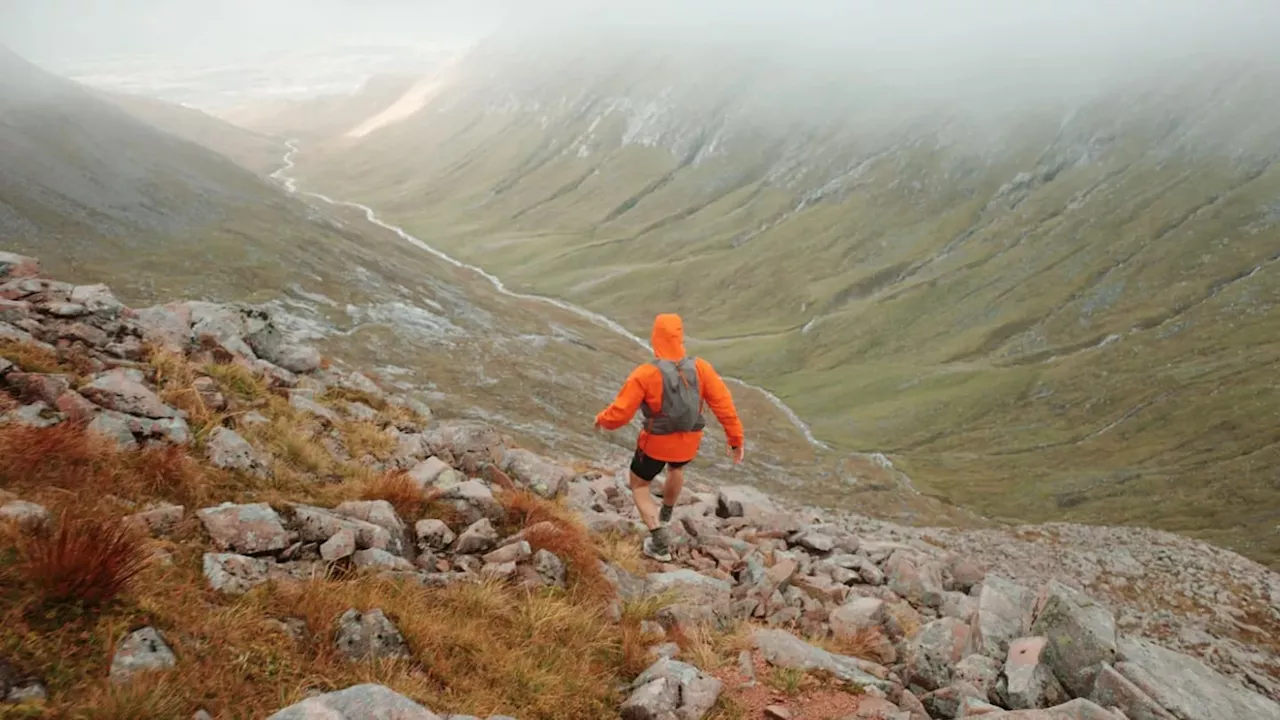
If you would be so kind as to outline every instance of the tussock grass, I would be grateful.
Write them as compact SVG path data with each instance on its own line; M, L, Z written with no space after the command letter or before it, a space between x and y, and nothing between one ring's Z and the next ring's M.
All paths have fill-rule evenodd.
M70 368L63 363L55 353L33 345L0 338L0 357L8 360L26 372L39 373L60 373L67 372Z
M386 399L357 389L338 387L331 387L319 398L320 402L332 405L340 402L353 403L361 403L379 411L385 411L392 407Z
M372 422L359 422L351 421L342 423L341 430L348 454L357 459L368 455L379 461L384 461L388 460L397 447L397 440L395 436L387 432L380 426Z
M535 551L545 549L561 558L567 565L568 581L572 587L592 597L603 598L612 594L612 587L600 570L601 555L586 529L571 511L561 503L546 500L526 489L513 492L502 492L497 496L505 511L505 530L509 532L524 531L526 539Z
M23 538L19 546L21 572L32 585L36 587L46 604L70 602L93 606L112 601L124 591L145 566L148 559L143 537L116 518L102 518L81 512L67 511L56 520L53 528L45 528Z
M854 657L874 662L880 662L877 658L877 650L884 645L885 637L879 628L870 627L860 629L851 635L829 638L818 644L825 649L836 654Z
M435 488L429 488L425 493L416 486L404 471L374 473L370 471L366 477L355 483L346 483L357 488L356 497L361 500L384 500L390 503L405 522L410 524L423 517L428 506L440 496L441 492Z
M251 369L237 363L210 363L204 367L204 372L209 376L215 379L224 393L230 398L238 399L243 402L250 402L264 399L269 394L269 388L265 380Z

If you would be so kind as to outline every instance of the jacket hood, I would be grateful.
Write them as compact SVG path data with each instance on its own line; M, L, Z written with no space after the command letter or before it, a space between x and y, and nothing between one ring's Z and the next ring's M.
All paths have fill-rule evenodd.
M659 314L655 320L651 337L651 343L655 356L659 359L676 361L685 357L682 320L678 314Z

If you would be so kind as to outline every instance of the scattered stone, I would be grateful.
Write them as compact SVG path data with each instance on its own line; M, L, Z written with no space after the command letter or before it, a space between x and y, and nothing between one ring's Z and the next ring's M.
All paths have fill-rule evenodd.
M213 465L220 468L250 472L257 474L266 473L267 463L262 457L246 440L233 430L219 426L211 435L206 445L206 455Z
M458 539L455 550L459 554L477 554L486 552L495 546L499 538L498 533L487 518L482 518L469 526Z
M717 492L717 516L724 518L744 517L749 518L757 518L767 514L778 512L778 508L769 497L759 490L751 486L724 486Z
M411 480L422 490L434 484L441 474L451 469L448 464L436 457L430 457L412 467L408 474Z
M419 550L443 550L449 547L457 537L443 521L433 518L418 520L414 528Z
M335 644L339 652L349 660L364 660L388 658L411 658L408 646L397 627L378 609L363 613L353 608L346 611L338 620Z
M765 717L771 720L790 720L794 717L790 710L785 707L776 705L766 706L764 710Z
M955 718L960 717L964 701L969 698L986 702L980 691L964 682L956 682L949 686L925 694L921 700L930 718Z
M361 422L372 422L376 420L378 416L378 411L360 402L348 403L346 409L347 415L354 420Z
M539 495L549 498L556 497L574 477L573 471L525 449L508 449L503 455L501 469Z
M180 417L179 412L166 404L150 389L143 384L140 373L118 369L107 372L99 376L92 382L79 390L83 396L100 406L126 414L156 419Z
M891 590L916 605L933 608L941 607L943 600L942 569L936 562L919 559L904 551L895 551L885 564L885 573Z
M370 684L362 684L309 698L280 710L269 716L266 720L441 720L439 716L408 698L382 685Z
M450 421L435 424L422 435L428 454L435 455L450 465L470 475L478 474L482 468L491 463L501 465L506 447L506 443L501 433L487 423L476 421Z
M106 285L98 284L92 285L77 286L72 289L69 301L82 305L91 313L103 319L115 319L124 310L124 306Z
M906 655L906 676L909 683L928 691L936 690L951 684L954 666L963 658L969 632L968 626L953 618L942 618L924 626L917 637L908 644Z
M982 697L987 700L993 699L1002 666L998 661L984 655L974 654L963 659L956 665L953 675L954 681L967 683L982 692Z
M624 720L665 720L669 718L678 718L682 720L701 720L715 705L723 688L723 683L718 679L704 673L692 665L669 658L660 658L640 675L631 685L633 692L621 709L621 715Z
M468 480L446 490L442 496L457 511L464 522L473 523L483 518L498 522L504 514L502 506L494 497L489 487L479 480Z
M116 684L126 683L139 673L166 670L176 666L177 659L158 631L151 627L145 627L130 634L119 643L112 661L109 673L110 681Z
M1032 613L1035 603L1035 594L1029 589L996 575L988 575L983 581L975 615L971 621L970 652L979 653L1003 662L1007 658L1009 645L1014 640L1025 635L1030 629Z
M318 417L333 425L338 424L342 419L332 410L316 402L300 391L292 391L289 396L289 404L295 410Z
M835 548L835 540L830 536L814 530L806 530L796 535L792 540L792 544L801 546L812 553L821 555L832 552Z
M68 376L60 374L54 374L11 372L5 376L5 381L17 392L18 396L28 402L42 401L53 406L61 396L70 389L70 380Z
M887 692L891 685L884 680L864 671L857 659L833 654L809 644L789 633L781 630L762 630L755 631L753 641L768 663L777 667L806 671L821 670L840 679L866 687L874 687Z
M103 411L96 405L73 390L67 390L58 396L54 401L54 407L72 422L77 423L89 423L97 417Z
M40 505L28 501L18 500L11 500L0 504L0 522L11 523L27 531L32 531L36 530L49 521L50 515L47 509Z
M334 508L334 512L345 517L367 522L381 527L387 531L392 541L390 546L386 548L390 552L403 553L407 547L406 532L406 527L391 504L384 500L370 500L366 501L346 501Z
M39 262L34 258L9 252L0 251L0 281L6 281L17 278L36 277L40 272Z
M518 563L532 556L533 552L530 545L527 541L521 540L501 547L483 556L484 562L493 564Z
M366 549L355 552L352 556L352 561L356 568L362 569L393 570L402 571L410 571L414 569L413 564L404 558L381 549Z
M256 331L245 335L245 341L256 356L292 373L308 373L319 369L322 359L320 352L313 347L288 340L268 316Z
M1181 720L1222 720L1250 718L1280 720L1280 704L1241 687L1196 659L1161 647L1147 641L1127 638L1119 643L1120 660L1115 669L1159 705Z
M28 680L18 684L11 688L4 699L6 702L18 705L39 705L48 700L48 691L41 682L34 680Z
M258 411L250 411L241 416L240 421L244 426L250 426L268 424L270 421Z
M496 581L508 581L514 578L517 573L517 566L515 562L503 562L501 563L487 563L481 568L480 575L483 580Z
M355 534L357 548L391 550L395 545L395 541L386 528L359 519L344 517L326 509L303 505L291 505L292 525L297 531L300 539L304 542L323 543L344 529L349 529Z
M213 590L233 595L243 594L255 587L268 581L271 570L274 563L269 560L228 553L206 553L203 557L203 574Z
M1031 637L1017 640L1011 644L1004 671L1006 681L1005 696L1011 709L1038 709L1059 705L1069 699L1065 691L1044 659L1048 639L1041 637Z
M1111 666L1105 664L1096 679L1090 699L1102 706L1120 708L1129 720L1174 720L1174 716L1168 712L1143 691Z
M1065 688L1077 697L1087 696L1102 665L1115 663L1117 641L1115 619L1110 611L1085 594L1056 581L1051 581L1044 591L1044 603L1031 628L1033 634L1047 638L1046 661Z
M334 562L350 556L355 553L356 539L354 531L349 528L344 528L320 545L321 558L328 562Z
M565 564L557 555L545 549L540 549L534 556L534 567L541 581L548 586L562 588L566 586L566 577L567 573Z
M165 536L173 532L184 517L185 510L183 506L163 502L155 504L140 512L127 516L125 521L155 536Z
M265 503L239 505L224 503L217 506L200 510L196 513L210 535L217 549L248 555L279 551L289 547L292 541L290 534L283 526L280 518L272 508Z

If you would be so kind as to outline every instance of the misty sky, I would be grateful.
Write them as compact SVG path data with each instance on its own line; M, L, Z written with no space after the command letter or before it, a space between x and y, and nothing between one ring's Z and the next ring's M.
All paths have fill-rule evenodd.
M653 39L670 38L768 48L785 55L839 53L846 59L916 74L958 67L1021 66L1054 73L1091 65L1094 73L1120 72L1135 61L1186 68L1213 54L1280 57L1280 0L0 0L0 41L38 62L82 61L118 53L155 53L174 60L195 62L240 57L266 50L315 49L336 44L400 44L437 41L470 41L500 25L551 40L566 32L625 32Z

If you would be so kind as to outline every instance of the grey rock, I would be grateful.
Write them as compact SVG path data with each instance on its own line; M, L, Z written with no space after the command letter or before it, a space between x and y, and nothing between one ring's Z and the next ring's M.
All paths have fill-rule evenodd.
M123 303L118 300L107 285L98 284L73 287L70 296L70 301L84 306L89 312L105 319L115 319L125 307Z
M10 422L31 427L41 428L50 427L59 423L61 419L59 415L47 416L50 411L49 406L43 402L35 402L18 408L0 417L0 424Z
M282 709L269 716L266 720L440 720L439 716L422 706L382 685L370 684L361 684L307 699Z
M516 576L518 568L515 562L509 562L493 563L492 562L484 564L480 571L480 576L483 580L498 581L508 581L512 579Z
M989 700L995 699L995 689L1003 666L998 661L984 655L974 654L963 659L956 665L953 674L953 681L966 683L982 692L984 699Z
M469 474L477 474L489 463L501 465L506 448L506 441L497 429L486 423L478 421L448 421L435 424L425 432L423 438L429 454L439 457L454 468L458 468Z
M939 610L942 616L955 618L970 625L978 609L978 602L975 598L956 591L945 591L943 603Z
M357 548L390 550L395 547L395 540L385 528L354 518L344 517L326 509L303 505L292 505L292 526L297 530L300 541L322 543L345 529L349 529L355 534Z
M498 533L487 518L483 518L470 525L458 538L455 549L458 554L477 554L486 552L496 545L498 538Z
M934 561L922 559L907 551L895 551L885 564L885 573L889 587L892 591L905 598L917 606L935 608L941 607L943 599L942 567Z
M33 277L39 274L40 268L38 260L34 258L10 252L0 251L0 281L8 281L15 278Z
M117 369L106 372L79 390L80 394L96 404L105 408L126 414L155 419L179 417L179 411L166 404L136 376L126 371Z
M127 516L125 521L155 536L164 536L170 534L183 519L185 511L183 506L163 502L155 504L140 512Z
M1119 644L1120 662L1115 666L1117 671L1158 704L1180 720L1224 720L1248 718L1262 720L1280 720L1280 704L1244 688L1192 657L1171 651L1147 641L1125 638Z
M969 634L968 626L953 618L943 618L925 625L914 639L908 644L906 654L906 672L909 683L930 692L951 684L954 666L963 658Z
M966 699L973 699L985 702L985 698L981 692L967 683L957 682L949 686L925 694L921 700L931 718L955 718L962 717L961 713Z
M392 541L390 546L386 548L389 552L402 553L406 550L406 527L392 505L384 500L368 500L364 501L346 501L334 508L334 512L342 516L374 524L386 530Z
M534 556L534 567L540 579L545 585L562 588L566 586L567 569L564 563L556 554L541 548Z
M748 486L724 486L717 491L717 515L723 518L743 517L750 518L757 518L764 515L778 512L778 508L768 496L758 489Z
M1115 619L1110 611L1085 594L1052 580L1045 591L1045 601L1031 628L1032 634L1048 638L1046 661L1066 689L1077 697L1087 696L1102 665L1115 663L1117 644Z
M319 551L323 560L333 562L350 556L355 553L356 543L355 533L349 528L344 528L320 545Z
M316 402L300 391L294 391L290 393L289 404L295 410L321 418L331 424L337 424L342 420L334 411Z
M404 558L393 554L385 550L375 548L356 551L352 556L352 561L356 568L364 569L410 571L414 569L413 564Z
M979 653L1003 662L1007 658L1009 644L1014 640L1029 633L1036 595L1029 589L996 575L988 575L983 581L977 603L977 609L971 621L970 652Z
M509 449L504 452L500 468L512 476L515 481L524 485L543 497L557 497L574 477L574 472L530 451L523 449Z
M408 474L411 480L422 490L434 484L441 474L451 469L448 464L436 457L430 457L413 466Z
M269 580L274 563L270 560L227 553L206 553L203 557L203 574L213 590L233 595L242 594Z
M239 505L225 503L218 506L201 509L196 514L211 537L216 549L248 555L285 550L291 544L292 538L273 509L265 503L258 503Z
M529 543L523 539L500 547L483 556L484 562L493 564L512 563L520 562L531 557L533 552Z
M1021 638L1011 643L1004 671L1006 680L1005 697L1011 709L1037 709L1055 706L1067 701L1069 697L1044 659L1048 641L1042 637Z
M372 422L376 420L378 416L378 411L369 406L359 402L348 403L346 409L346 413L351 419L362 422Z
M346 611L339 619L335 644L339 652L349 660L364 660L388 658L411 658L408 646L398 628L378 609L363 613L353 608Z
M449 502L465 521L472 524L482 518L497 521L503 517L504 511L500 503L495 499L491 490L482 482L478 480L468 480L446 490L442 496L445 501Z
M687 569L668 572L648 574L646 581L645 594L652 596L669 592L673 592L686 601L711 602L727 599L732 589L730 583Z
M88 430L114 442L117 447L123 450L129 450L137 447L137 441L131 430L128 420L123 415L110 412L101 412L87 426Z
M129 634L118 645L110 666L109 675L111 682L118 684L126 683L139 673L172 669L177 663L176 657L158 631L151 627L145 627Z
M762 630L753 633L753 641L768 663L776 667L808 671L818 670L830 673L840 679L865 687L873 687L886 692L891 689L890 683L874 676L862 669L860 663L854 658L836 655L809 644L789 633L781 630Z
M674 713L679 704L678 686L664 678L657 678L633 691L621 707L620 711L622 720L674 720Z
M835 542L833 538L815 530L806 530L798 534L793 540L793 544L798 545L814 553L821 554L829 553L833 551L835 547Z
M47 509L38 504L22 500L10 500L6 502L0 502L0 523L9 523L28 531L36 530L49 521L50 515Z
M322 360L320 352L313 347L288 340L280 329L268 318L254 331L245 336L245 341L258 357L294 373L306 373L314 371L320 367Z
M142 334L143 338L149 342L179 351L183 350L191 342L191 332L192 314L189 306L184 303L173 303L165 305L133 310L134 320Z
M419 550L442 550L448 548L457 537L450 528L443 521L433 518L418 520L414 528Z
M649 718L660 720L670 717L679 720L701 720L715 705L723 688L722 682L689 664L668 658L660 658L632 682L633 693L622 707L622 717L630 719Z
M261 475L266 473L267 465L265 460L246 440L233 430L219 426L210 436L206 445L206 456L213 465L220 468L248 472Z
M1115 707L1125 713L1127 720L1174 720L1174 716L1163 708L1153 699L1110 665L1104 665L1097 677L1089 699L1105 707Z

